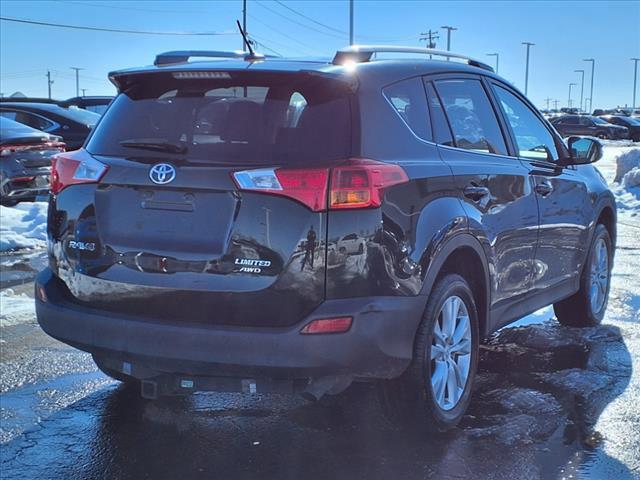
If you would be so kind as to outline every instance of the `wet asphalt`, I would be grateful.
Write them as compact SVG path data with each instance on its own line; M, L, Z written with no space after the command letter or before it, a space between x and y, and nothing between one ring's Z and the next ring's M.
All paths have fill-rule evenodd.
M608 314L603 326L584 330L561 327L554 321L503 329L482 347L480 368L471 408L458 429L446 434L428 437L390 424L382 414L373 385L359 385L340 396L312 404L300 398L274 395L197 394L190 398L149 402L98 372L89 356L47 337L33 320L1 329L0 396L0 478L5 479L241 479L245 478L320 479L449 479L472 478L504 479L571 478L619 479L640 478L640 294L638 280L640 223L620 227L618 251ZM1 257L0 286L32 295L32 274L44 260L44 252L22 257Z

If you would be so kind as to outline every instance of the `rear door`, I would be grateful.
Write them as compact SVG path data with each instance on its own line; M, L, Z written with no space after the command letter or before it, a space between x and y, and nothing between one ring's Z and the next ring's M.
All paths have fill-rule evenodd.
M135 84L116 98L83 151L71 155L71 161L100 162L109 168L99 184L71 185L56 195L50 225L59 275L77 299L103 308L145 315L174 322L186 321L216 324L283 326L298 322L324 299L325 271L327 162L348 157L351 146L350 98L344 88L325 79L289 74L268 75L220 74L221 79L185 79L159 75Z
M492 274L491 297L493 309L506 308L531 289L531 275L538 228L538 209L527 171L518 159L510 155L511 148L481 78L477 76L460 75L439 77L433 80L434 91L428 85L427 92L432 91L444 108L451 134L451 140L440 147L442 157L452 168L456 184L469 219L471 232L481 240L489 261Z
M529 172L539 207L540 215L540 228L535 260L533 284L536 289L546 289L559 286L565 282L578 278L582 261L585 257L589 232L587 220L593 218L593 209L585 182L575 167L563 167L558 165L559 153L561 146L539 114L517 92L506 85L492 81L492 87L510 130L517 150L517 154Z

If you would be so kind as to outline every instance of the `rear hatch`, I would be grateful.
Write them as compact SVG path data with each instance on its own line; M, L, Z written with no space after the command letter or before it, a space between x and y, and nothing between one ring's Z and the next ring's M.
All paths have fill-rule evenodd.
M56 159L50 221L52 265L74 300L100 308L173 322L263 326L285 326L297 323L325 298L326 213L328 170L324 165L351 155L351 99L349 87L344 82L306 73L196 72L185 74L165 72L137 78L116 98L84 149Z

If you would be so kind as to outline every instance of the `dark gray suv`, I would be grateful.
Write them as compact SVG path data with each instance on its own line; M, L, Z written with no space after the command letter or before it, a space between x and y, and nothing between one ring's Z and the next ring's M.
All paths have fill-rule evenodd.
M104 373L140 388L146 398L205 390L256 392L300 392L310 399L341 392L355 381L378 382L387 411L429 430L454 427L469 404L480 342L496 329L551 303L561 323L583 327L600 323L605 313L616 234L616 206L601 174L590 164L602 156L598 140L571 137L566 144L519 91L478 61L446 52L452 61L429 60L425 54L444 55L439 51L393 47L352 47L338 52L332 61L296 61L225 52L172 52L158 56L155 66L112 72L109 77L120 91L81 151L58 155L54 163L48 227L50 266L37 277L36 290L38 322L49 335L91 353ZM382 52L408 53L419 59L376 60L373 55ZM205 61L188 61L192 56L217 58Z

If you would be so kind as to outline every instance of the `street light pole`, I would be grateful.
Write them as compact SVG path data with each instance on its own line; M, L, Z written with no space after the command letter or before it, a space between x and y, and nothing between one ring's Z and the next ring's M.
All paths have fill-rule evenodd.
M82 70L83 70L83 68L77 67L69 67L73 70L75 70L76 88L76 96L79 96L80 94L79 79L79 71Z
M583 74L582 75L581 81L580 106L580 110L583 111L583 99L584 85L584 81L585 71L583 70L574 70L574 72Z
M569 88L568 105L569 110L572 106L571 93L572 87L578 85L575 83L569 83Z
M525 95L529 94L528 93L528 85L529 69L530 47L536 44L529 42L522 42L522 44L526 46L526 60L525 81Z
M591 112L592 114L593 108L593 95L594 79L595 63L595 59L591 58L592 59L583 59L583 61L587 62L591 62L591 72L590 87L589 108L589 112Z
M495 70L496 74L500 72L498 72L499 68L499 53L488 53L487 56L495 56L496 58L496 68Z
M447 31L447 51L450 51L451 41L451 32L456 30L458 29L451 26L443 26L440 28L446 29ZM446 59L449 60L449 58Z
M633 93L632 112L635 113L636 103L637 80L638 70L638 63L640 60L640 58L631 58L632 61L634 61L634 74Z
M349 44L352 45L354 44L354 0L349 0Z

